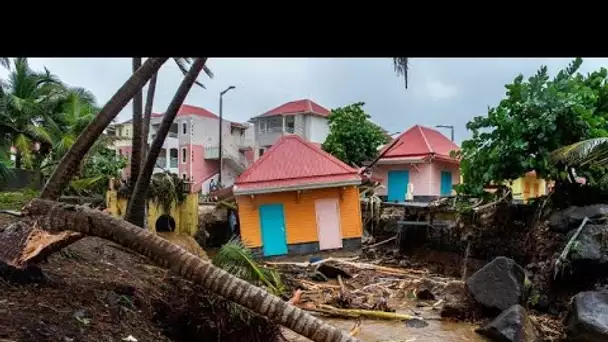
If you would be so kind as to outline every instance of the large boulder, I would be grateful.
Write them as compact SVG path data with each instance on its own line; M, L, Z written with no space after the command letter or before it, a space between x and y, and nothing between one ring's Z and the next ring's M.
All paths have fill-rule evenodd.
M477 333L494 341L501 342L535 342L538 338L538 334L536 328L531 321L522 305L517 304L504 311L490 323L483 327L476 330Z
M487 309L503 311L517 304L521 304L524 299L526 275L524 269L512 259L500 256L496 258L471 276L467 281L467 286L474 299Z
M573 206L561 211L554 212L549 219L549 226L552 231L564 233L576 228L582 223L584 217L588 217L590 219L596 219L604 216L608 216L608 204L595 204L582 207Z
M587 264L592 267L599 265L603 265L608 263L608 250L606 247L608 244L608 226L589 224L587 224L581 231L569 255L569 259L574 262L583 263ZM568 236L569 239L574 234L573 230Z
M577 294L574 298L571 311L568 320L568 341L603 342L608 341L608 293L602 292L587 291Z

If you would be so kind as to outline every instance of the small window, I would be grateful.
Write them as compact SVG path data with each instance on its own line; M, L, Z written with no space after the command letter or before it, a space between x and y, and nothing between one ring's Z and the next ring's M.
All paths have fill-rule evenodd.
M187 134L187 123L184 123L182 124L183 128L183 133L184 135Z
M183 174L182 175L183 180L186 180L187 175L185 173Z
M122 149L119 149L118 151L120 156L124 155L123 154Z
M184 163L185 164L187 160L187 152L185 148L183 149L182 150L182 163Z
M259 155L260 157L264 154L265 150L264 148L260 148L259 151Z

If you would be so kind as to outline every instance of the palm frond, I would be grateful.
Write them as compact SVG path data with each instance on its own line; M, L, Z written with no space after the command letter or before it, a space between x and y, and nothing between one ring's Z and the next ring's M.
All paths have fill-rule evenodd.
M393 60L394 68L397 75L404 77L405 85L406 90L408 87L408 80L409 62L409 58L407 57L394 57Z
M26 132L33 138L41 142L52 144L53 140L48 130L44 127L31 124L27 126L26 127Z
M2 66L7 69L10 70L11 65L10 60L8 57L0 57L0 66Z
M94 105L98 102L96 102L96 98L92 92L84 88L78 87L70 87L72 88L68 88L68 91L75 96L79 98L81 102L87 104Z
M30 166L33 160L32 148L33 144L32 140L23 133L16 135L13 143L14 147L20 152L24 163L26 166Z
M189 64L191 64L192 60L191 58L187 57L174 57L173 59L184 76L188 74L189 68ZM211 75L208 77L213 78L213 73L208 69L208 67L206 71L204 66L203 69L207 75ZM206 86L197 80L194 83L204 89L207 89Z
M568 165L580 165L595 162L599 162L605 159L608 152L608 138L594 138L585 140L566 146L564 146L552 152L550 156L551 160L555 162L561 162Z
M70 186L72 189L78 193L82 193L88 189L89 189L93 187L100 182L103 181L105 182L105 177L103 176L96 176L98 177L89 178L85 178L74 180L70 182Z
M261 284L274 294L278 296L282 295L285 289L280 277L276 271L268 269L264 267L255 261L251 251L240 240L232 239L224 245L212 259L213 264L242 279L250 282L256 285Z

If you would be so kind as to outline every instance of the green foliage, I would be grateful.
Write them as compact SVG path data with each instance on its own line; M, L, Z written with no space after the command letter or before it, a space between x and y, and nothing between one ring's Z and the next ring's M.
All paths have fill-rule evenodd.
M12 66L7 80L0 80L0 149L4 155L8 156L10 147L14 146L17 151L15 167L31 169L41 173L53 171L49 168L55 166L66 151L70 148L77 137L92 120L98 111L95 105L95 98L90 92L81 88L67 86L47 69L41 72L30 69L27 58L14 58ZM100 139L94 146L93 150L98 146L105 146L105 139ZM4 59L10 67L11 59Z
M454 154L461 158L461 167L464 183L456 187L459 193L478 195L482 193L484 185L501 183L519 178L528 171L535 170L539 176L551 179L562 179L564 175L560 165L556 166L550 159L550 153L560 147L574 143L588 138L608 136L608 86L607 81L608 71L604 68L586 75L577 73L583 61L579 57L553 78L549 77L546 66L542 66L535 75L526 80L520 75L510 84L506 85L506 97L495 107L489 108L488 115L477 117L467 123L467 129L472 130L472 138L463 142L461 150ZM577 170L577 174L590 176L604 171L596 167Z
M168 172L161 172L152 175L147 197L148 199L153 201L157 206L161 206L163 211L166 213L170 212L171 207L174 202L181 204L186 199L187 195L183 190L185 184L183 179L176 174ZM118 190L118 197L128 199L131 197L132 190L125 185Z
M68 193L74 193L78 195L90 195L94 194L103 195L107 189L110 179L121 177L121 170L126 166L127 162L126 157L116 155L115 151L111 149L103 147L98 147L93 153L89 153L83 162L82 169L79 177L72 181L69 186Z
M261 265L255 261L250 249L247 248L241 241L233 239L224 245L212 259L213 264L242 279L264 288L268 291L278 296L283 295L286 290L278 273L274 270L269 269Z
M161 205L165 213L168 213L173 202L180 204L185 200L187 194L183 191L184 187L184 180L176 174L167 172L165 173L157 173L152 176L148 193L148 198L154 200L157 205Z
M32 199L39 196L39 192L35 190L31 189L23 189L22 191L14 192L0 192L0 210L15 210L19 211L26 204Z
M378 147L388 142L388 138L379 126L370 121L370 115L364 112L363 108L364 102L359 102L343 107L333 109L329 117L330 132L322 146L323 150L333 155L347 164L361 166L364 161L368 161L374 159L377 155L378 151Z

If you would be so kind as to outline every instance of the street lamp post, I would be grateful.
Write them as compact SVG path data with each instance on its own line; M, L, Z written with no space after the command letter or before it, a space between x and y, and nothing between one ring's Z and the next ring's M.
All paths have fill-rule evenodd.
M451 140L453 143L454 139L454 126L452 125L437 125L434 127L441 128L447 128L451 130Z
M234 87L236 86L229 86L228 88L221 92L220 91L219 104L219 149L218 154L220 166L219 168L218 183L220 183L221 185L222 179L223 162L222 155L222 137L223 115L223 95L227 93L229 91L236 88Z

